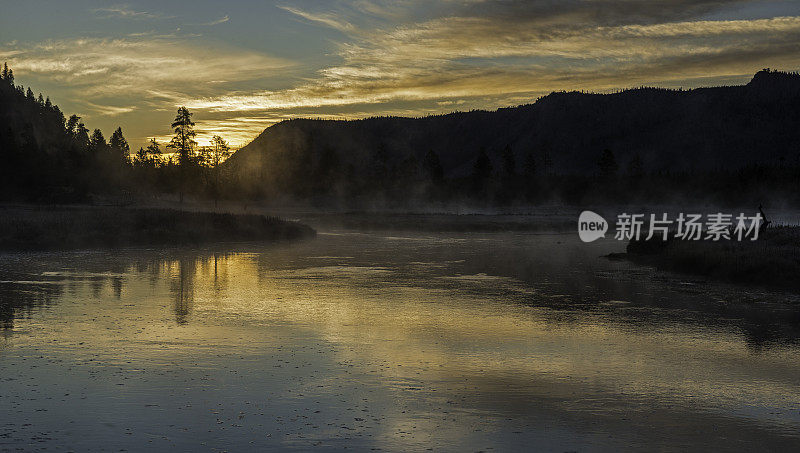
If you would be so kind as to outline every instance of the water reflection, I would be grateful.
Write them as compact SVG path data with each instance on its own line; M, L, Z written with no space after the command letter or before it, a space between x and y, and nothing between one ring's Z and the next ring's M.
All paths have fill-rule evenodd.
M346 233L321 235L313 241L264 247L243 245L230 249L127 250L112 256L100 253L8 256L2 278L2 320L21 356L30 348L38 357L57 358L72 368L107 376L86 386L124 385L126 408L145 420L173 417L173 424L228 440L236 436L217 429L264 429L274 438L259 437L254 445L271 445L281 430L281 445L303 449L336 438L349 440L341 445L396 449L437 446L480 445L469 442L491 439L486 447L547 446L545 439L559 438L558 448L586 445L675 448L693 441L711 448L722 445L786 447L797 442L800 396L798 310L794 295L692 281L598 258L608 245L583 246L558 235L444 235L396 236ZM223 426L205 417L225 413L203 402L234 406L239 413ZM10 366L0 353L0 369L20 374L21 382L39 372ZM154 403L171 407L161 416L135 412ZM271 411L252 409L251 404L271 405ZM85 375L62 385L84 384Z
M170 270L177 266L176 275L172 277L170 286L174 296L174 308L176 323L183 324L187 323L194 295L194 279L196 271L196 263L198 259L192 259L182 258L173 262L169 263Z

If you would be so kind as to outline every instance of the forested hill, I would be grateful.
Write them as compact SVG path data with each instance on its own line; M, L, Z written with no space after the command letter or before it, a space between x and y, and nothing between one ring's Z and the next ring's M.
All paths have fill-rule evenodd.
M35 95L30 86L26 89L21 85L15 85L14 71L4 64L0 76L0 183L0 200L57 201L81 201L87 192L113 192L120 187L123 173L128 162L129 147L119 127L112 135L108 144L99 128L90 133L78 116L73 115L67 120L59 108L41 94Z
M485 149L496 172L502 168L504 149L510 147L519 172L525 163L556 174L595 174L598 170L598 160L606 149L610 150L621 170L634 161L646 172L707 171L736 169L751 163L772 164L797 160L800 147L800 74L762 70L747 85L679 90L652 88L631 89L611 94L593 94L577 92L556 92L541 98L532 104L492 111L475 111L420 118L385 117L346 121L300 119L285 121L271 127L234 155L226 164L243 183L269 187L277 193L307 190L302 186L340 178L380 178L381 173L425 171L425 162L431 151L438 157L445 178L456 178L473 173L481 148Z

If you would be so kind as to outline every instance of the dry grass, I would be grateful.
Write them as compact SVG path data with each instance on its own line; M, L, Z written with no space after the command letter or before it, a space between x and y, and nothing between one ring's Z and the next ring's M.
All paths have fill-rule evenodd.
M736 283L788 289L800 290L800 226L776 226L766 230L757 241L687 241L672 239L668 241L632 241L627 245L628 258L634 262L652 265L660 269L704 276Z

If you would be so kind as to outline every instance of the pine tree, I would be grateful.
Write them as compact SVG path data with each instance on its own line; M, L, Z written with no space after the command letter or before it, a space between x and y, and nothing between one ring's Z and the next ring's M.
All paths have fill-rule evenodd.
M530 150L527 154L525 159L523 171L526 178L527 179L533 178L536 174L537 168L534 152Z
M126 161L128 160L130 153L130 149L129 145L127 141L124 137L120 126L114 132L111 137L109 143L110 149L114 152L116 156L121 158Z
M160 147L155 138L151 138L150 142L147 147L146 150L147 154L155 156L156 155L161 155L162 153Z
M89 144L88 148L90 152L96 155L106 151L108 146L106 141L100 129L95 129L89 139Z
M514 155L510 145L506 145L502 153L503 169L503 173L506 178L513 178L516 174L516 163Z
M77 127L80 121L81 117L74 114L68 118L66 125L66 132L71 135L75 136L77 132Z
M169 147L176 149L179 159L179 164L183 166L188 165L190 158L197 143L194 139L196 133L193 128L195 124L191 119L192 113L190 113L186 107L180 107L174 120L171 126L174 130L175 135Z
M178 109L177 114L171 126L174 130L175 134L169 146L167 147L175 149L178 153L179 159L179 199L182 204L186 180L187 168L190 162L196 143L194 140L196 134L193 128L195 124L191 119L192 114L183 106Z
M75 143L77 147L80 151L85 151L89 149L90 139L88 132L89 131L82 122L78 122L76 127L75 138Z
M473 167L473 178L478 181L483 181L487 179L491 176L493 169L492 163L487 154L484 148L481 147L475 163Z
M214 179L214 187L212 188L215 206L216 208L221 188L221 178L219 165L231 155L230 147L224 139L217 135L213 135L212 140L210 163L212 168Z

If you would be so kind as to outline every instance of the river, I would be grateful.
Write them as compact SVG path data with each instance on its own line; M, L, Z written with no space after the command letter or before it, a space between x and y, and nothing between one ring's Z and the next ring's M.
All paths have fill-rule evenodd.
M188 248L2 254L0 263L0 450L16 450L241 451L296 450L485 451L764 450L787 451L800 449L800 297L794 294L745 288L667 273L599 257L623 247L612 239L584 245L573 232L457 233L363 231L345 228L321 230L315 239L271 245L235 244Z

